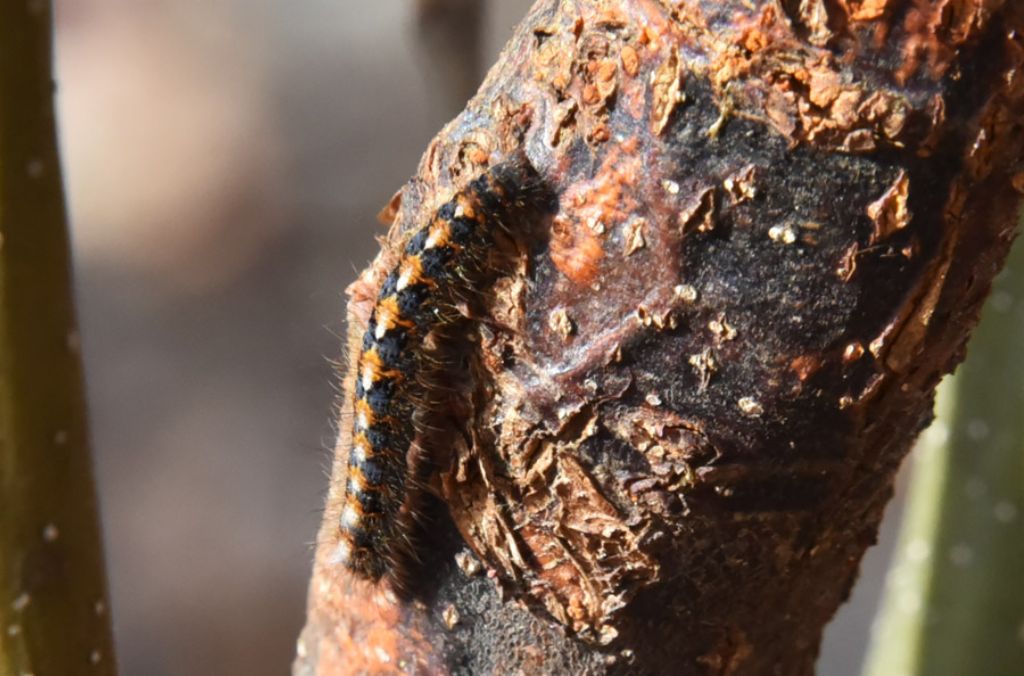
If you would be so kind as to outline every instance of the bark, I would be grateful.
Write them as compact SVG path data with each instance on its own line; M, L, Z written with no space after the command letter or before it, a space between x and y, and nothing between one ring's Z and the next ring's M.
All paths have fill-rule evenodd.
M98 513L92 475L81 364L72 293L69 246L57 146L51 62L51 6L45 1L0 3L0 675L115 674Z
M349 437L345 410L295 672L812 674L823 627L848 595L865 549L874 542L896 470L917 434L931 419L935 386L963 357L965 341L1014 234L1016 211L1024 186L1019 159L1024 141L1024 13L1019 3L994 0L836 0L770 1L540 0L530 12L466 111L440 133L390 210L393 221L381 254L349 290L350 353L355 355L376 291L405 242L445 199L489 164L524 151L558 201L551 216L521 229L518 267L489 294L485 316L475 318L450 454L440 454L435 501L425 518L418 594L411 602L352 579L331 562Z

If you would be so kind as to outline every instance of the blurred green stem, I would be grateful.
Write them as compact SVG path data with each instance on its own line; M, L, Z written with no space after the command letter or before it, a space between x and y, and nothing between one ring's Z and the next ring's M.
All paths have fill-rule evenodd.
M1018 243L998 280L969 346L969 358L940 390L936 423L923 437L914 459L914 472L897 555L890 572L884 606L875 629L865 676L1019 676L1024 673L1024 246Z
M56 137L51 69L51 5L43 0L1 0L0 5L0 676L115 674L100 533L88 443L83 386L71 286L69 246Z

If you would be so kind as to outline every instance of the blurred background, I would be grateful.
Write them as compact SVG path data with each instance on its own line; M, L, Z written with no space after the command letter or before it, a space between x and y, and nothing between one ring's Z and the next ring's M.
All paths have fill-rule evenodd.
M482 0L480 40L460 46L420 21L415 0L360 2L329 0L56 0L59 112L76 261L77 289L118 651L124 675L284 674L288 671L304 611L306 584L330 459L336 375L330 361L340 356L345 287L377 251L375 215L413 171L431 136L457 112L530 4L529 0ZM902 488L877 546L870 551L853 598L829 627L818 672L825 676L857 675L893 544Z

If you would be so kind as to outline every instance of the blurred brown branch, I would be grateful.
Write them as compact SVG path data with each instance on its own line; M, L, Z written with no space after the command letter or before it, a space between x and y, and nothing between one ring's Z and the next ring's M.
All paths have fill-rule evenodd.
M424 59L423 75L433 89L443 92L439 99L449 104L452 113L460 109L480 84L482 69L481 57L483 18L486 0L417 0L418 26L415 42Z

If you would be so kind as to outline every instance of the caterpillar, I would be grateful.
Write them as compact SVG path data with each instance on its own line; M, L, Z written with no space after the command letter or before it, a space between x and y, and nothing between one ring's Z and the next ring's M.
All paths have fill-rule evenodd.
M432 219L411 236L398 261L383 282L369 320L355 367L355 386L352 404L353 423L343 504L339 519L339 541L335 558L357 576L377 583L382 577L397 581L402 563L412 558L416 495L424 490L422 456L431 456L431 448L421 448L424 417L430 414L431 385L422 372L435 366L427 351L427 336L440 336L437 330L450 321L455 303L485 288L496 276L486 259L501 232L508 233L512 219L523 215L539 182L536 172L524 156L488 168L438 209Z

